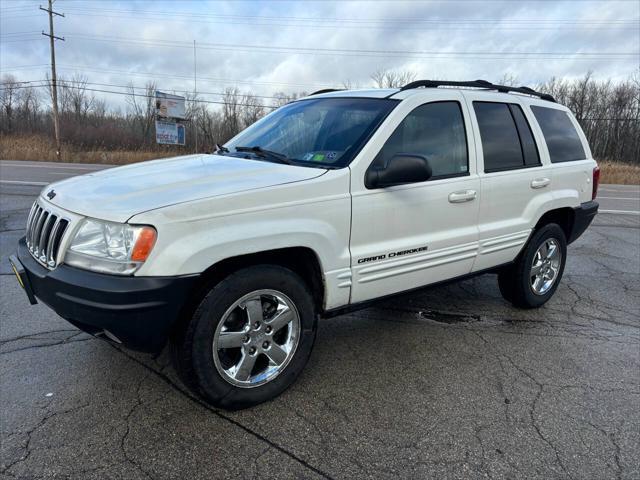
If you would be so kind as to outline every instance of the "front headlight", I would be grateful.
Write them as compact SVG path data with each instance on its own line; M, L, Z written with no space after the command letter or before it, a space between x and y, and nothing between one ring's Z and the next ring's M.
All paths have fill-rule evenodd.
M155 228L148 226L135 226L124 224L100 221L92 219L84 219L77 231L65 255L64 262L69 265L98 272L125 275L133 274L144 262L149 255L155 243L157 234Z

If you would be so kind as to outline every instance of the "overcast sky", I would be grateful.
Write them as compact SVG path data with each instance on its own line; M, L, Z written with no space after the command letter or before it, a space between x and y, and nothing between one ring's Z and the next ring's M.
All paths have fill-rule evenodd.
M379 69L414 70L419 78L499 80L504 74L516 76L521 84L534 84L552 77L579 77L591 70L596 78L624 79L640 69L640 1L493 1L471 0L431 1L296 2L292 1L151 1L57 0L53 8L66 16L55 18L56 34L67 39L56 44L59 75L85 74L96 89L123 90L109 85L140 85L153 78L162 90L192 90L194 69L193 41L196 41L198 91L211 100L220 99L213 94L231 85L266 96L278 91L289 92L339 86L346 81L357 87L371 86L370 74ZM22 81L44 79L50 62L48 41L40 32L48 29L48 16L37 8L47 0L1 0L0 5L0 67L3 74L11 73ZM122 97L110 96L108 101L119 104Z

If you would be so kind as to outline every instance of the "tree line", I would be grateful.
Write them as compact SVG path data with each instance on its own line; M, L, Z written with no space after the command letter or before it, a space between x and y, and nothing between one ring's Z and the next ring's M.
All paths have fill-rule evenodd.
M163 150L155 142L155 92L159 86L154 82L149 82L142 88L136 88L130 83L119 94L124 96L124 107L110 108L102 95L114 90L96 87L84 75L75 75L69 78L58 78L58 94L62 143L79 149L130 150ZM572 110L588 138L595 159L640 164L640 75L636 74L625 81L597 80L589 73L579 79L554 78L535 86L536 90L551 94L558 102L567 106ZM288 93L278 92L268 97L242 91L236 87L227 87L215 101L193 93L186 93L186 145L178 151L189 152L198 151L212 151L217 143L223 143L274 109L307 94L303 92ZM21 82L12 75L4 75L0 81L0 133L7 136L20 135L33 135L52 136L50 81L37 84ZM390 71L380 70L371 75L372 85L381 88L399 87L415 79L415 73L408 71ZM496 83L512 85L520 84L515 77L505 76ZM353 84L346 80L344 88L353 88Z

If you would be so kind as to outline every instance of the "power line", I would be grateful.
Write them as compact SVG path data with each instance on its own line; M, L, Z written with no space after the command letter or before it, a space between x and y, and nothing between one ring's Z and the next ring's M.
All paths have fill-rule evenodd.
M31 14L19 15L2 15L2 17L0 19L1 20L11 19L20 18L36 17L40 16L36 13L29 13Z
M233 18L308 21L314 23L328 22L332 23L339 22L364 23L444 23L478 23L501 22L502 18L492 19L455 18L455 20L437 19L403 18L371 18L317 17L278 16L226 14L219 14L203 12L191 13L148 10L97 8L87 9L73 6L68 9L74 11L93 12L91 11L121 13L131 13L135 14L144 13L150 13L161 16L207 17L233 19ZM508 21L512 23L556 23L579 24L620 23L634 23L634 20L569 20L543 19L539 18L537 19L509 19Z
M469 52L447 51L413 55L381 51L377 53L354 53L335 51L314 51L310 48L292 47L280 47L253 45L247 45L245 49L240 45L236 46L224 44L218 46L199 46L197 49L215 51L227 51L249 53L265 53L309 55L339 57L401 58L406 59L469 59L486 61L487 60L537 60L542 59L565 60L580 60L613 59L622 60L626 57L640 56L640 52ZM84 41L91 41L109 43L137 45L148 47L183 48L193 48L168 41L127 40L89 37L83 34L67 34L66 39L78 38ZM38 39L34 39L8 40L1 43L11 43L33 41Z
M285 28L290 27L336 29L369 29L394 30L400 28L404 31L422 31L426 28L444 30L477 30L481 29L520 30L557 30L558 28L571 29L604 30L602 29L633 30L638 29L631 23L618 23L582 24L568 23L546 24L509 24L487 22L481 23L433 23L414 26L400 24L393 26L382 24L375 25L367 24L356 24L335 22L335 24L309 23L288 23L274 20L270 21L236 20L231 21L224 19L205 19L198 17L175 18L154 16L151 11L143 15L135 14L136 20L160 20L170 22L180 22L187 21L191 23L208 24L243 25L277 27ZM91 17L119 19L131 19L133 13L128 15L116 15L72 12L73 15Z
M268 105L259 105L242 103L218 101L196 100L189 100L190 102L207 104L230 105L253 107L259 106L265 108L274 109L279 107ZM85 88L86 91L105 93L146 98L155 98L155 95L139 94L128 92L120 92L97 89ZM613 117L596 117L592 118L581 118L580 121L625 121L640 122L640 119L635 118ZM15 89L19 88L42 87L49 87L50 84L46 85L36 85L30 86L12 87ZM5 87L6 88L0 88L0 92L9 89Z
M131 92L125 92L109 90L89 88L84 88L81 90L85 91L112 94L130 97L151 98L155 99L156 95L142 94ZM278 107L267 105L260 105L244 103L219 101L196 99L190 99L189 102L198 103L222 105L233 105L251 107L259 106L265 108L276 108ZM2 88L0 83L0 91L3 91L11 89L36 88L48 88L52 84L22 86L16 87L6 87Z
M67 84L84 85L89 85L105 87L124 88L129 89L133 88L135 90L146 90L148 87L137 86L130 84L125 85L108 83L100 83L81 80L67 79L58 77L58 85L64 88ZM228 94L228 92L212 92L198 91L197 95L209 95L224 96ZM279 99L282 97L276 96L249 94L253 97L267 99ZM182 90L171 88L165 89L176 93L189 94L193 92L190 90ZM39 80L35 80L16 82L13 83L38 83L47 82L50 80L44 79ZM83 87L75 87L79 89Z
M0 71L6 71L19 70L37 68L45 66L47 66L50 64L34 64L30 65L22 65L0 68Z
M100 68L84 65L79 65L57 64L58 68L64 70L78 70L100 73L112 73L149 78L170 78L184 80L192 80L192 76L180 75L158 72L154 73L146 72L134 72L123 70ZM244 80L198 76L198 80L210 83L227 84L242 84L272 86L286 86L300 88L308 88L321 87L327 88L338 86L325 83L297 83L275 82ZM1 71L7 71L38 68L49 64L35 64L22 66L4 67Z
M0 33L0 37L9 36L29 35L35 34L39 34L42 32L40 31L27 31L23 32L18 32Z
M39 36L37 37L36 37L28 39L23 39L5 40L7 41L3 40L0 43L3 45L9 43L22 43L28 41L35 41L40 40L40 36Z
M295 53L308 55L375 57L404 58L476 58L499 59L506 58L539 59L610 58L636 56L640 55L640 52L548 52L517 51L513 52L497 51L490 52L482 51L432 51L398 50L348 49L284 46L268 46L253 44L233 44L198 42L198 48L202 50L212 50L256 52L269 52L286 54ZM193 42L169 40L142 40L129 37L118 37L102 35L94 35L72 33L65 35L69 38L77 38L85 40L121 44L132 44L136 45L183 48L193 48Z
M94 12L134 15L138 18L142 15L157 17L184 18L200 19L205 18L219 19L227 24L231 20L236 23L240 20L250 20L252 25L256 25L256 21L303 22L303 26L312 28L317 26L337 28L343 28L349 25L366 28L368 24L380 25L427 24L432 27L443 25L472 25L476 27L480 25L487 25L493 27L504 27L511 24L520 28L524 25L534 25L538 27L546 25L580 26L595 27L627 25L634 27L638 24L638 19L626 20L596 20L532 19L504 19L500 18L474 19L456 18L455 20L441 19L397 18L369 18L307 17L224 14L172 12L167 11L101 8L92 7L91 9L69 5L67 10L82 16L86 14L97 16ZM17 18L16 13L20 14L28 11L24 6L18 7L8 7L0 9L0 13L9 14L8 18ZM327 22L331 25L321 25ZM32 15L19 15L23 16L34 16Z

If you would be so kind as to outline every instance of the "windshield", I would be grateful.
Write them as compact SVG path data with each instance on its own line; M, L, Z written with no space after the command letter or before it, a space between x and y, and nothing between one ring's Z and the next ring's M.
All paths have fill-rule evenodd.
M397 104L397 100L364 98L321 98L295 102L281 107L240 133L225 145L233 156L238 148L245 155L251 153L263 160L274 161L273 154L284 155L288 163L326 168L340 168L348 165L380 123ZM273 155L265 155L264 151Z

